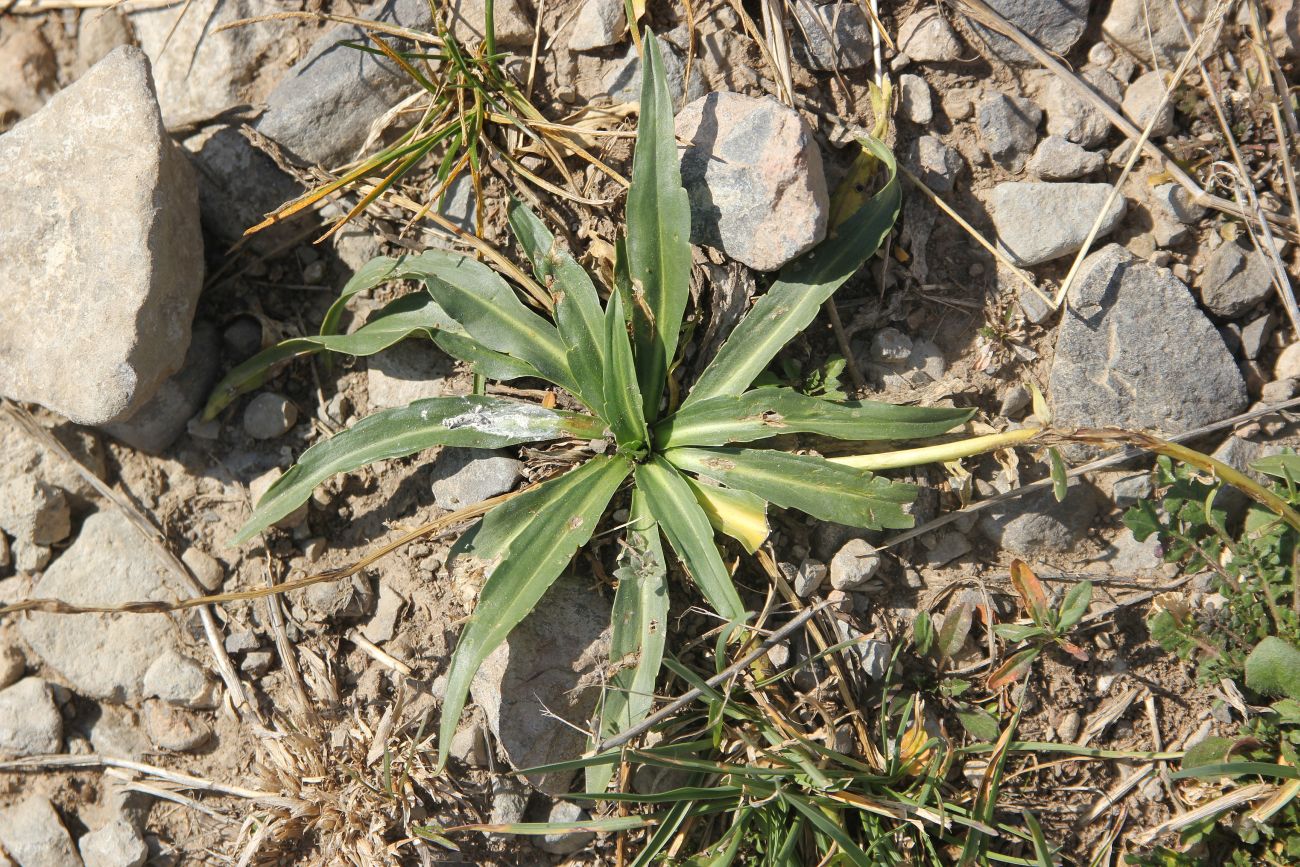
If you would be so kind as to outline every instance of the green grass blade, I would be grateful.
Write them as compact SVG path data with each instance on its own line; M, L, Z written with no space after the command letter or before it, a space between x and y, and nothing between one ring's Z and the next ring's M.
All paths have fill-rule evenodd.
M796 509L823 520L872 529L904 529L913 526L913 517L903 511L903 506L912 502L916 493L915 487L829 462L821 458L777 451L733 448L679 448L665 452L664 457L677 468L712 478L727 486L747 491L778 506Z
M467 826L460 829L496 833L529 836L546 836L558 834L595 832L606 833L630 830L646 827L656 823L656 818L652 816L623 816L564 822L546 822L498 824L482 824Z
M645 444L648 438L641 396L622 301L618 293L610 296L605 316L604 339L606 364L603 373L603 400L606 418L621 450L630 454L640 450Z
M512 629L529 614L581 546L588 542L611 498L630 471L630 462L620 457L596 457L576 469L515 498L491 511L455 545L448 561L467 555L490 571L473 614L466 622L451 659L440 729L439 771L446 765L449 747L474 676L485 659L504 641Z
M666 566L658 525L649 512L643 492L636 490L632 496L626 542L615 577L619 580L613 606L610 658L614 672L607 687L602 707L600 735L604 739L626 730L644 720L653 705L655 685L664 653L669 603ZM604 792L613 773L613 766L593 766L586 773L586 789L591 792Z
M650 461L636 465L635 476L638 489L644 492L649 510L659 524L685 569L717 613L730 622L744 619L745 610L714 542L712 527L688 484L675 468L657 454Z
M631 283L630 311L632 319L637 371L647 421L656 420L669 366L675 355L689 292L691 253L689 242L690 206L681 181L670 94L659 44L649 29L643 41L643 78L635 155L626 209L628 266Z
M816 247L785 266L774 283L739 324L700 377L682 405L686 407L709 398L737 394L749 387L782 347L811 323L822 303L872 256L894 225L902 202L894 157L884 145L873 139L860 139L889 170L887 185Z
M320 335L337 334L340 321L348 300L358 293L375 287L391 280L401 278L392 276L400 268L401 259L381 256L370 260L354 273L341 290L339 296L331 305L322 321Z
M429 250L405 263L413 275L423 278L430 293L446 313L462 326L469 336L489 349L525 361L537 370L541 377L579 396L580 392L568 364L567 351L554 325L527 308L499 275L487 266L466 256L441 250Z
M586 436L600 423L592 417L554 410L510 399L479 396L429 398L409 405L372 414L342 432L307 449L292 468L277 480L258 503L253 515L232 542L239 545L287 515L307 501L317 484L338 473L347 472L380 460L403 457L439 444L487 449L572 435Z
M751 441L783 434L808 433L850 440L905 440L938 436L969 420L975 410L940 407L928 408L867 401L837 403L803 394L787 388L760 388L735 396L722 396L696 402L660 422L655 429L655 442L663 448L678 446L709 446Z
M512 229L532 264L534 273L540 283L551 292L554 303L554 315L559 335L567 350L568 363L586 404L596 415L603 415L603 369L605 361L605 336L601 305L596 288L590 277L569 252L558 245L553 235L531 209L517 200L511 200L509 218Z
M869 857L848 835L845 830L814 804L801 796L779 788L777 794L781 800L792 807L820 832L833 840L850 863L864 867L872 867L873 863Z

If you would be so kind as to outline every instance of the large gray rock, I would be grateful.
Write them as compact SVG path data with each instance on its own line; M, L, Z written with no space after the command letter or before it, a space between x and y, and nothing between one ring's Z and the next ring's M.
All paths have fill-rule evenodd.
M472 695L513 766L523 768L574 758L582 752L587 738L561 720L586 721L593 713L601 687L597 672L607 663L610 604L587 582L571 576L561 576L530 615L510 635L506 642L491 654L477 672L472 684ZM566 794L571 773L528 777L531 784L550 794Z
M187 423L202 407L219 372L219 342L215 328L208 323L196 323L181 370L165 381L151 399L128 419L103 426L105 432L132 447L153 454L163 453L185 430Z
M873 55L871 22L860 4L851 2L820 4L799 1L794 6L798 30L802 38L794 41L795 58L812 70L825 71L858 69L870 63Z
M28 677L0 692L0 756L18 757L57 753L61 750L63 728L61 714L53 699L49 685L38 677Z
M1149 66L1155 58L1168 69L1176 65L1190 46L1182 28L1179 11L1187 18L1191 33L1196 34L1210 4L1205 0L1177 0L1178 11L1173 0L1113 0L1101 27L1106 37Z
M289 70L267 98L267 110L257 123L258 130L307 163L330 165L350 160L366 139L372 124L418 84L387 58L350 48L342 42L367 42L363 29L343 24L320 37L305 57ZM370 17L414 29L428 29L431 24L428 0L385 0L370 8Z
M1198 309L1188 289L1168 271L1138 259L1114 243L1086 258L1071 291L1058 335L1048 388L1055 424L1088 427L1112 425L1132 429L1152 429L1171 435L1227 417L1246 407L1246 387L1232 357L1215 328Z
M431 467L430 472L435 503L441 508L454 510L474 505L510 490L521 476L523 463L503 453L478 449L447 447L442 450Z
M158 615L126 614L78 615L73 629L67 616L35 611L17 625L22 636L45 663L64 677L78 693L90 698L120 702L140 699L146 674L156 658L177 647L175 627L169 618ZM149 546L117 509L95 513L86 519L75 542L50 567L33 589L33 596L59 599L72 604L113 606L140 600L168 600L176 597L165 584L163 570Z
M536 846L546 852L557 855L570 855L579 852L595 840L595 833L587 831L572 833L552 833L535 838ZM546 818L547 823L562 825L591 820L587 811L570 801L560 800L554 803Z
M989 0L989 5L1050 53L1064 55L1078 41L1086 26L1090 0ZM1035 66L1039 62L1010 39L970 19L972 29L984 43L984 53L993 55L1007 62L1024 66Z
M7 853L20 867L83 867L71 838L50 801L39 795L32 796L0 812L0 849Z
M1201 300L1206 309L1219 316L1234 318L1245 313L1268 297L1273 290L1272 269L1262 254L1255 250L1245 250L1237 243L1225 242L1213 252L1197 283Z
M233 106L256 100L263 94L252 93L259 81L259 73L288 48L292 22L266 21L218 32L221 25L238 20L283 11L283 5L277 0L191 0L185 3L132 11L129 16L136 40L152 62L163 116L171 126L216 115Z
M144 404L181 365L190 337L190 326L202 281L203 261L194 174L163 128L145 56L135 48L119 48L0 140L0 297L0 395L39 403L83 424L103 424L123 419Z
M1018 182L1006 182L995 187L989 199L989 211L997 230L999 245L1014 263L1023 266L1034 265L1076 252L1081 249L1098 214L1106 203L1112 189L1109 184ZM1119 195L1107 210L1097 237L1104 237L1117 227L1125 212L1125 199Z
M1086 148L1097 147L1105 142L1111 131L1111 122L1092 100L1078 93L1074 87L1058 76L1053 76L1044 86L1040 95L1047 117L1047 132L1051 135L1059 135ZM1090 69L1083 72L1082 79L1103 101L1118 109L1123 99L1121 84L1109 72L1099 69Z
M684 146L681 152L681 177L691 203L691 242L710 246L757 270L774 270L818 243L826 235L829 201L820 152L810 129L798 113L770 97L756 98L730 92L716 92L690 103L677 115L675 127L678 139Z
M977 107L977 125L981 141L985 149L993 159L1013 172L1018 172L1024 165L1037 140L1037 128L1042 119L1042 111L1033 101L1020 97L1010 97L995 91L982 99Z

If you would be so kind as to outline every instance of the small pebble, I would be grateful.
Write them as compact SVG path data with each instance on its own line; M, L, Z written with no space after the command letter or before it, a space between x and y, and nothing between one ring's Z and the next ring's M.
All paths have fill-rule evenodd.
M827 566L819 561L809 559L803 561L798 568L793 583L793 589L799 597L806 598L812 595L821 587L828 573Z
M267 673L273 665L275 657L273 652L268 650L260 650L247 653L240 666L242 671L254 677L259 677Z
M181 559L201 585L208 591L216 591L221 587L224 581L224 568L221 563L205 551L193 546L186 549Z
M569 855L579 852L595 840L595 834L591 832L577 832L564 834L549 834L536 838L536 845L546 852L558 855ZM556 802L547 816L547 823L562 824L588 820L590 816L586 811L571 802L562 800Z
M328 545L327 541L322 537L313 537L306 540L302 545L302 550L304 555L309 562L317 562L323 555L327 549Z
M243 426L248 435L259 440L273 439L282 435L292 428L297 419L297 407L284 396L269 392L263 392L251 400L244 410L243 419Z
M18 647L13 645L6 645L0 648L0 690L5 688L17 682L25 672L26 662L24 655Z
M832 558L829 568L829 574L832 587L837 590L845 591L862 587L876 574L882 563L881 555L863 539L851 539Z

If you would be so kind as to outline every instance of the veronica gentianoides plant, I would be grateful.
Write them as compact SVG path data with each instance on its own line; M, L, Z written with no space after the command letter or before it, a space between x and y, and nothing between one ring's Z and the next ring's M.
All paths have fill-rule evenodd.
M615 268L615 287L603 304L594 282L529 209L514 203L509 221L547 295L532 311L500 275L472 258L441 250L369 263L349 284L320 336L289 341L269 351L279 358L325 350L366 355L410 335L423 335L488 379L541 379L571 394L586 411L565 411L511 398L482 395L432 398L374 414L311 448L265 495L235 541L246 541L304 504L315 486L335 474L442 445L491 449L551 439L613 440L569 471L536 485L487 512L455 545L448 562L465 561L485 578L476 608L464 626L450 664L442 722L442 744L450 741L478 666L533 608L592 536L620 489L631 487L611 630L613 671L601 712L601 737L625 729L648 713L663 654L669 599L667 549L724 621L741 622L747 613L714 539L715 530L735 538L751 553L767 537L766 505L796 509L823 520L873 529L909 527L913 488L850 465L758 444L778 434L808 434L845 440L902 440L937 436L968 420L969 410L826 400L783 387L750 388L785 344L811 323L823 302L877 250L896 219L901 199L891 154L877 142L866 143L888 171L888 182L836 228L832 237L787 267L743 319L678 405L669 386L690 293L689 207L679 172L669 93L659 47L649 33L643 41L645 71L622 257ZM332 334L347 298L363 288L396 279L418 280L424 289L396 299L351 335ZM264 359L230 374L213 396L215 410L267 371Z

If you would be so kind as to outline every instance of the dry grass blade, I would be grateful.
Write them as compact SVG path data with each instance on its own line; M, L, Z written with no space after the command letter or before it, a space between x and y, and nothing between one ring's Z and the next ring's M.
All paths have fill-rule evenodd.
M1188 827L1202 821L1274 794L1278 787L1271 783L1260 783L1241 787L1194 809L1172 817L1164 822L1135 837L1133 842L1139 845L1148 845L1168 833Z

